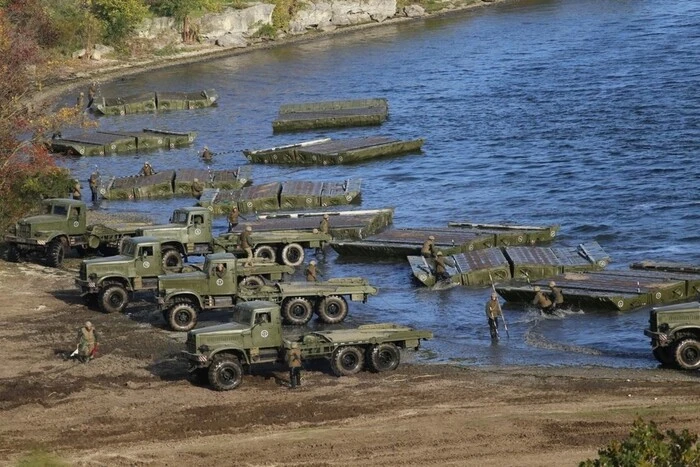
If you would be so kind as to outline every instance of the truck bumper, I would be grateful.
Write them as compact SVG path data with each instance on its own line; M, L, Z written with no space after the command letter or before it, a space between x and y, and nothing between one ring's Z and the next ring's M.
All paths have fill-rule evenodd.
M663 333L651 331L650 329L644 329L644 333L646 336L651 338L652 348L660 347L664 347L668 345L670 341L669 336Z
M202 368L209 366L209 360L205 355L192 353L185 351L181 351L180 357L185 360L190 364L190 370Z
M75 283L76 287L80 290L81 296L89 294L98 293L99 289L94 281L89 280L75 279Z
M32 249L45 248L47 241L39 239L18 237L18 236L8 234L4 236L4 241L7 243L12 244L20 248L25 249Z

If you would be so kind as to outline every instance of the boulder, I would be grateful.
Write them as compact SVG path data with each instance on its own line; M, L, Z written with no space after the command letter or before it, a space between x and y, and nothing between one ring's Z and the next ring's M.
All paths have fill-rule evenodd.
M272 13L275 5L262 3L243 9L226 8L222 13L212 13L206 14L200 19L199 26L199 33L201 37L217 40L227 34L249 34L260 28L261 25L272 24Z
M332 1L323 0L319 1L306 3L290 22L289 32L293 34L302 34L309 29L316 29L328 31L340 26L354 25L372 22L380 22L394 16L396 12L396 0L368 0L352 1L344 0Z
M219 37L214 40L215 45L222 47L233 48L243 48L247 47L248 43L244 36L240 33L232 34L225 34Z
M425 16L425 9L419 5L415 4L413 4L406 6L403 10L404 14L408 17L420 17Z

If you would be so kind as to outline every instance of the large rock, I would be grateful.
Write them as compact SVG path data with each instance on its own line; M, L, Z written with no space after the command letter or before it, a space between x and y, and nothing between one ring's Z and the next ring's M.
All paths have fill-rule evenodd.
M177 25L175 19L170 17L159 17L155 18L145 18L140 25L136 28L135 33L137 37L147 39L154 39L165 34L170 35L178 36Z
M425 16L425 9L419 5L415 4L413 4L406 6L403 10L404 14L408 17L420 17Z
M211 39L217 39L227 34L249 34L259 29L261 25L272 24L272 13L275 5L262 3L243 9L226 8L223 13L212 13L204 15L199 22L199 32L200 36Z
M322 1L304 3L303 7L290 22L289 32L293 34L302 34L309 29L329 30L333 27L353 25L374 22L381 22L395 15L396 11L396 0L369 0L349 1L345 0L333 1L320 0Z
M240 32L235 34L225 34L219 37L214 41L215 45L223 47L240 48L244 48L248 46L247 41L244 36Z

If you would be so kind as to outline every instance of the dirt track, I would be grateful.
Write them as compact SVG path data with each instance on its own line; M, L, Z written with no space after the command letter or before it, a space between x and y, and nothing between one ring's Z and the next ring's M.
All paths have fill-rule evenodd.
M29 263L13 264L0 261L0 351L6 360L0 371L0 463L10 462L39 447L75 465L371 465L576 465L614 437L625 437L637 415L654 420L663 428L699 432L697 375L665 370L644 370L513 368L474 369L437 365L402 364L397 371L386 374L360 373L357 377L335 378L324 364L304 372L304 387L293 392L285 386L286 372L280 367L246 377L241 388L223 394L188 382L184 365L175 358L185 337L164 330L162 318L149 302L137 302L123 315L106 315L86 309L73 287L74 271L60 271ZM65 360L61 356L74 350L76 329L89 318L102 333L100 357L87 365Z

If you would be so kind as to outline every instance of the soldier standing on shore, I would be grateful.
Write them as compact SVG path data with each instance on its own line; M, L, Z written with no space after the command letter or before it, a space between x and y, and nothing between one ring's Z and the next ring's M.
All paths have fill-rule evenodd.
M78 340L77 357L80 362L85 363L93 359L97 350L99 337L94 327L90 321L87 321L84 326L79 329L78 334Z
M244 250L247 255L246 262L244 263L244 267L248 267L252 266L253 256L251 241L250 236L251 236L252 228L250 225L247 225L244 230L240 233L239 238L239 244L240 248Z
M88 181L89 183L89 187L91 191L91 199L94 204L98 201L98 191L99 177L97 173L93 172L90 176Z
M80 183L76 181L73 186L71 190L71 195L74 200L81 200L82 198Z
M498 323L498 318L502 316L502 311L498 296L496 292L492 292L489 301L487 301L485 308L486 315L488 319L488 323L490 330L490 334L492 339L498 339L499 336L498 331L499 321Z
M93 104L96 93L96 84L94 81L90 86L88 90L88 99L87 108L90 108Z

